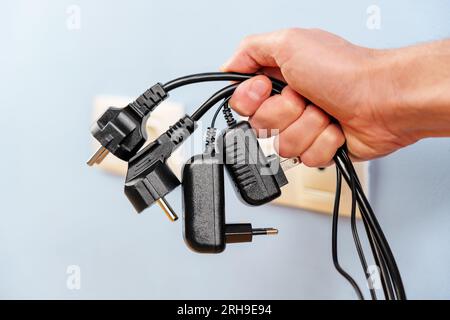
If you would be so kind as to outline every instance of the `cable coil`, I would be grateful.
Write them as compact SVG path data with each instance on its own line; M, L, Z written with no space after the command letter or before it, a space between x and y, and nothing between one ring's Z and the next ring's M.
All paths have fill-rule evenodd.
M338 259L337 241L339 210L341 193L342 177L350 187L352 194L351 228L354 241L363 271L369 284L370 295L373 300L377 299L376 293L371 282L373 275L369 274L368 265L359 236L356 221L356 209L360 211L364 228L373 257L374 263L379 271L379 276L385 298L389 300L398 300L407 299L400 273L393 254L375 215L365 195L358 177L345 146L339 149L334 157L337 178L336 185L336 191L332 222L332 256L334 265L338 272L351 284L359 299L364 299L362 292L355 280L340 266ZM214 141L215 131L214 127L217 116L222 108L225 120L228 126L232 125L236 122L228 105L229 100L240 82L252 78L255 74L213 72L191 75L176 79L167 83L163 87L167 92L179 87L190 84L209 81L233 81L236 82L223 88L215 93L194 112L191 117L194 121L198 121L210 109L222 100L213 117L208 133L207 144L211 145ZM276 79L271 78L272 84L272 94L279 94L286 84Z

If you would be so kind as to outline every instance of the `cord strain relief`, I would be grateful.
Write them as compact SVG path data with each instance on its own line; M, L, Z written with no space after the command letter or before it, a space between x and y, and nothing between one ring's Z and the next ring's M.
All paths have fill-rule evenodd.
M235 123L236 125L236 120L234 118L231 110L228 104L226 104L225 106L224 104L223 111L224 117L228 126L233 126Z
M205 147L207 153L209 153L215 150L215 146L216 134L217 130L216 128L208 127L206 134L206 138Z
M187 115L186 115L175 123L174 125L170 126L168 130L166 131L167 135L170 139L175 145L181 144L184 140L188 138L195 129L196 127L196 123Z
M130 106L139 116L144 117L150 114L156 107L158 105L164 100L168 97L168 93L164 89L162 83L157 83L146 91L135 100L134 102L130 103Z

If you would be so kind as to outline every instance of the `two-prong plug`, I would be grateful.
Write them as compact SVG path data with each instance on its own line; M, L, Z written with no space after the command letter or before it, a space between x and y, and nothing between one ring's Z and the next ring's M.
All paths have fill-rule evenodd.
M95 164L99 164L110 152L121 159L127 161L136 154L143 145L147 139L146 127L146 122L150 114L156 107L159 104L168 97L168 95L161 84L158 83L150 88L135 100L123 108L109 107L103 114L94 124L91 129L91 132L94 137L101 145L97 152L86 162L91 166Z
M220 253L225 249L226 243L251 242L254 235L270 235L279 233L276 229L271 228L257 229L253 229L251 223L233 224L226 224L225 213L224 167L221 155L215 153L214 142L214 129L209 129L206 149L204 153L192 157L185 165L183 169L183 199L184 221L184 237L187 244L193 251L201 253Z
M180 185L180 181L168 166L166 162L174 150L186 140L196 128L196 124L190 117L186 115L173 125L164 133L134 156L128 163L128 170L125 183L125 194L139 213L150 206L156 201L172 221L176 220L177 216L168 203L164 200L164 196Z

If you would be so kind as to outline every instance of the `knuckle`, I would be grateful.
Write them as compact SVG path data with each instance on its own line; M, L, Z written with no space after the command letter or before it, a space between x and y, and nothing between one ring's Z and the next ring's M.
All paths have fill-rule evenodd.
M339 138L337 133L334 131L331 130L327 132L326 137L327 144L331 146L337 145L338 143Z
M282 30L281 30L279 34L279 39L283 42L289 41L300 32L301 29L299 28L287 28Z
M247 117L252 115L252 114L251 110L250 110L243 105L238 97L233 96L230 100L229 104L231 108L232 109L237 113L242 116Z
M288 86L283 89L281 95L290 109L294 109L292 110L297 114L300 110L302 113L305 107L304 99L296 92Z
M278 146L275 146L275 147L278 151L278 153L281 157L286 158L288 158L293 157L298 155L296 151L295 150L295 144L290 142L289 140L285 139L281 138L283 139L278 139L274 141L278 142Z
M255 35L248 35L244 37L239 44L239 48L242 49L246 48L253 40L255 37Z
M314 123L318 125L319 126L324 126L328 124L330 120L329 116L317 107L315 106L310 105L307 109L308 109L309 115Z
M340 127L335 124L331 124L330 127L330 129L327 137L328 141L329 144L333 146L338 147L342 146L345 142L345 138Z
M317 162L314 156L314 155L311 154L311 152L305 152L305 153L300 156L300 157L302 164L303 164L308 167L314 167L318 166Z
M253 129L260 130L266 128L264 116L262 116L257 113L256 113L250 117L248 121Z
M316 152L308 151L306 152L300 156L302 163L308 167L323 167L325 166L331 161L325 153L318 153Z
M312 34L318 35L324 33L324 30L323 30L319 28L315 27L316 28L312 28L308 29L308 32Z

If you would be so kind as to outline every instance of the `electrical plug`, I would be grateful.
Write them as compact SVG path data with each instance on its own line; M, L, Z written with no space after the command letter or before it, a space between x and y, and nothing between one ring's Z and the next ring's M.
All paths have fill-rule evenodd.
M165 200L164 196L180 185L180 181L168 166L166 162L174 150L180 146L192 133L196 128L196 124L190 117L186 115L177 122L155 140L143 149L131 159L128 164L128 170L125 183L125 193L137 212L141 212L150 206L156 201L170 219L174 222L178 218L175 212Z
M300 163L299 158L294 158L286 159L280 162L279 157L274 154L266 157L260 146L255 133L248 121L242 121L232 125L223 131L221 137L220 144L224 154L226 168L234 183L235 189L242 200L247 204L257 206L264 204L273 200L281 195L281 187L289 183L284 172Z
M87 162L89 166L100 163L110 152L121 159L127 161L136 154L143 145L147 139L147 135L145 127L148 118L150 114L156 107L159 104L169 96L160 83L159 83L150 88L135 100L123 108L109 107L103 114L94 124L91 129L91 133L101 146Z
M225 224L225 198L223 164L221 156L215 153L213 144L210 140L204 153L194 156L184 165L183 172L183 201L184 223L184 238L186 243L193 251L201 253L221 253L225 248L227 243L252 242L253 235L274 234L278 233L277 229L269 228L253 229L251 223L235 224Z

